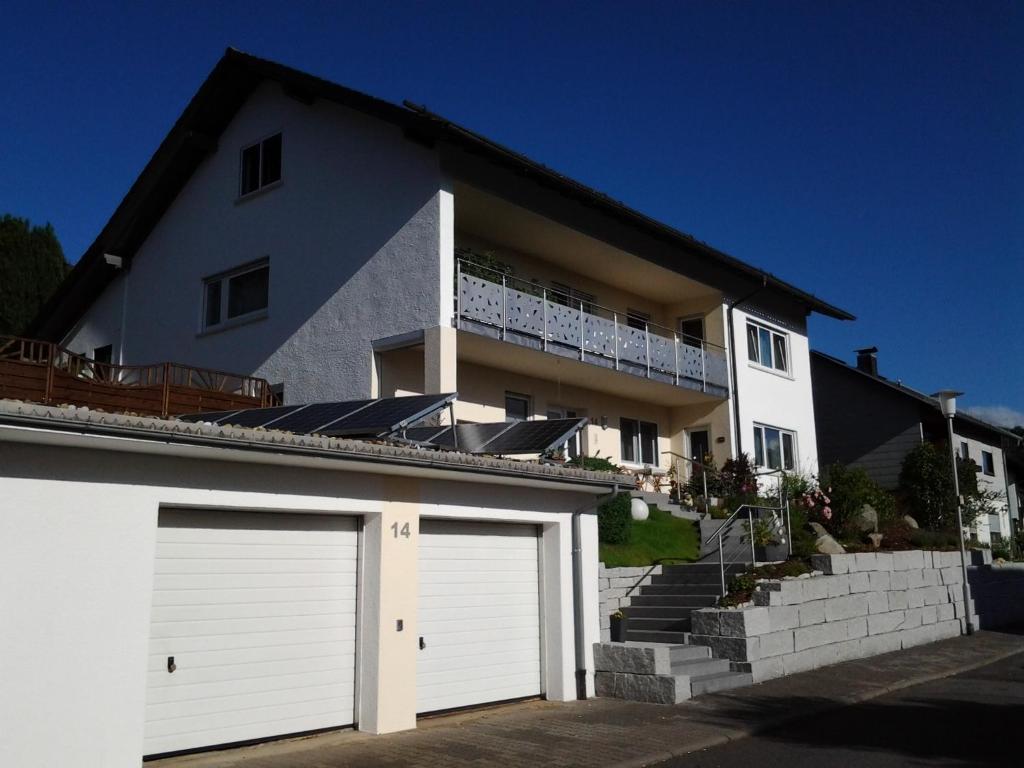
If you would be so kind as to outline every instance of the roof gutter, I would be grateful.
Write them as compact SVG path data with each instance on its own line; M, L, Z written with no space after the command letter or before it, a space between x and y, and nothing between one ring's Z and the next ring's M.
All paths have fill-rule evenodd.
M735 438L735 449L733 458L738 458L742 453L742 432L740 422L739 389L737 381L736 340L734 329L734 317L733 312L736 307L746 302L768 287L768 275L763 275L761 285L735 301L729 303L727 310L727 318L729 337L730 364L732 381L732 389L731 396L733 407L733 418Z
M473 482L586 492L617 487L620 481L619 477L600 478L546 476L526 470L450 462L424 457L371 454L340 448L326 448L248 441L229 437L159 433L137 428L46 420L14 414L1 414L0 419L0 441L32 443L195 458L312 467L365 471L374 466L378 473L437 477L458 474Z

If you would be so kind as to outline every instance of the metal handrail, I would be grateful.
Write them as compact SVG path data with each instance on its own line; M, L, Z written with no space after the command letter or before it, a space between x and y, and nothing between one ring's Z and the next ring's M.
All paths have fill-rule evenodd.
M457 258L457 264L461 275L463 264L473 270L478 270L490 273L499 279L495 282L505 287L514 287L511 283L520 283L527 293L531 293L545 300L550 300L548 296L557 296L565 301L553 301L563 306L578 308L584 313L600 316L594 309L601 310L612 315L612 319L618 324L621 318L628 318L629 312L621 312L597 303L578 298L564 292L548 288L538 283L514 277L507 273L477 263L469 259ZM724 354L726 347L690 335L678 333L667 327L645 320L645 328L649 334L659 329L665 333L654 332L653 335L672 340L677 339L694 348L716 350Z
M707 482L707 471L713 468L703 463L669 450L670 451L662 451L663 454L669 454L677 459L681 459L701 468L703 470L702 474L703 486L703 494L705 510L705 514L709 514L709 506ZM681 478L677 469L677 489L681 488Z
M756 562L756 547L753 532L754 527L753 516L753 510L763 510L773 512L784 512L784 507L772 507L760 505L741 504L723 523L717 530L702 543L707 544L717 537L719 558L721 590L723 597L726 593L726 583L725 574L726 566L723 542L723 532L725 528L734 524L740 512L746 509L749 529L751 563ZM732 558L729 563L732 564Z

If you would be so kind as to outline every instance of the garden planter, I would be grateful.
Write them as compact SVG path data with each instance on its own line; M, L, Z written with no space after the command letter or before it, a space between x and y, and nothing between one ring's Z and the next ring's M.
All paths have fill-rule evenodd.
M625 615L618 616L614 615L611 617L610 636L612 642L625 642L627 629L628 619Z
M770 544L765 546L754 546L755 557L758 562L770 562L783 561L787 559L789 555L787 544Z

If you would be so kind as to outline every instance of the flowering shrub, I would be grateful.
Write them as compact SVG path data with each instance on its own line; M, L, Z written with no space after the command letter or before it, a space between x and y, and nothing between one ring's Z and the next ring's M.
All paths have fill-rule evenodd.
M814 487L807 490L798 500L807 513L809 520L826 524L832 520L833 514L831 506L831 499L829 495L832 491L831 486L824 491L819 487Z

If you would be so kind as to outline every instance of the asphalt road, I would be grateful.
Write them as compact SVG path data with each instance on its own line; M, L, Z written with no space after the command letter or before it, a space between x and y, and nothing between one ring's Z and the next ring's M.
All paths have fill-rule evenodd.
M889 768L895 766L1024 766L1024 653L970 672L912 687L859 704L793 722L745 739L661 763L657 768L799 768L805 766L836 768Z

